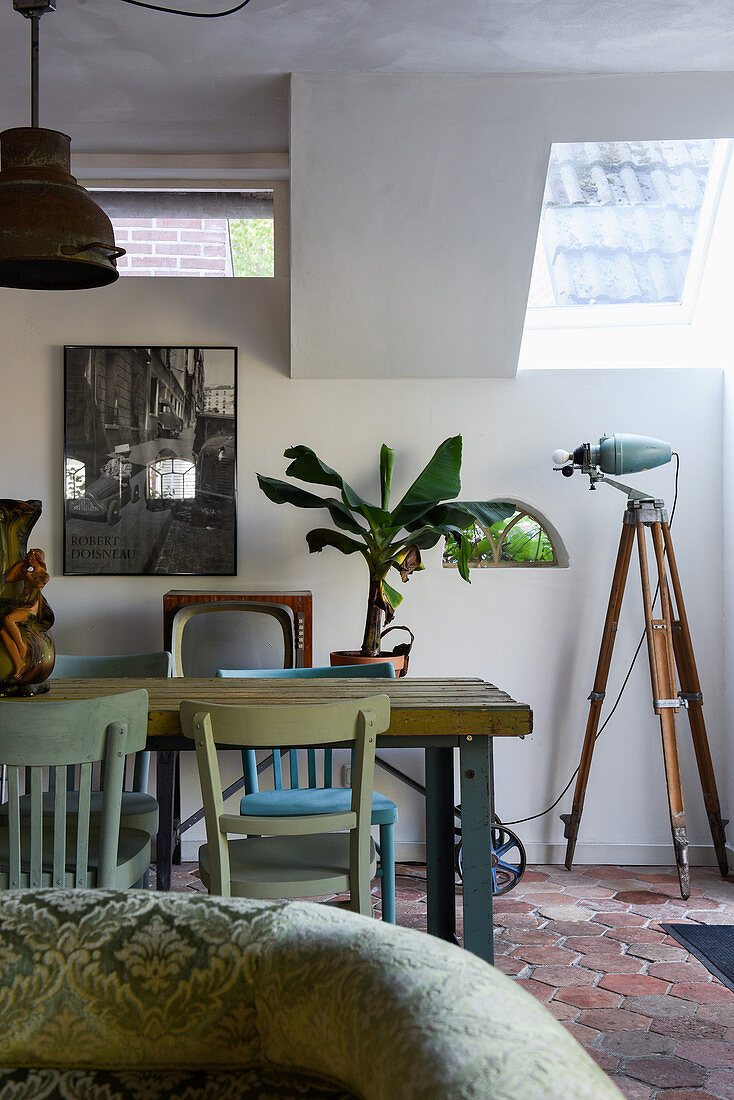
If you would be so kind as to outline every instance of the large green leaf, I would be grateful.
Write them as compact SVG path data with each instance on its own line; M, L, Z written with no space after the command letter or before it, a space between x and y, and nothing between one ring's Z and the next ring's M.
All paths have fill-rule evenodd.
M454 503L459 508L469 513L476 521L485 527L490 527L494 524L508 519L515 514L518 508L514 504L497 500L478 502L480 501L465 501L459 500Z
M258 482L261 489L270 500L279 504L287 503L302 508L323 508L328 510L335 524L344 530L361 535L365 533L363 528L359 525L348 508L340 501L335 498L323 498L291 484L283 481L257 474Z
M429 526L410 533L409 537L404 539L401 544L407 545L412 544L416 546L420 549L429 549L436 545L439 540L443 537L444 532Z
M309 552L320 552L325 546L330 546L347 555L357 552L364 553L364 545L346 535L336 531L322 528L309 531L306 536Z
M410 531L423 525L440 527L455 526L462 530L477 522L488 528L495 523L506 520L512 516L517 509L514 505L499 501L475 502L456 501L444 504L438 504L424 512L417 520L405 523L406 530Z
M441 443L428 463L423 469L392 513L392 523L397 526L404 526L407 521L416 520L423 507L456 497L460 490L460 474L462 455L462 436L454 436Z
M284 451L284 456L293 459L285 471L287 475L309 483L334 486L340 489L344 505L353 511L359 511L369 519L373 525L379 525L389 518L387 513L378 518L372 515L380 510L365 500L334 470L321 461L312 449L299 444Z
M309 483L332 486L342 490L345 483L339 474L320 460L312 449L303 445L288 448L284 453L284 457L292 459L286 470L287 475Z

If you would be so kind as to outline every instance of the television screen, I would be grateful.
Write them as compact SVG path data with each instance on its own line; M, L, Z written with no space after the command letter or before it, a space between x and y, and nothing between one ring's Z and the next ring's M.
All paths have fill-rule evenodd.
M266 606L262 611L243 609L214 608L194 615L187 621L182 638L182 672L184 676L201 677L215 676L218 668L234 669L279 668L291 663L287 657L283 628L277 618Z

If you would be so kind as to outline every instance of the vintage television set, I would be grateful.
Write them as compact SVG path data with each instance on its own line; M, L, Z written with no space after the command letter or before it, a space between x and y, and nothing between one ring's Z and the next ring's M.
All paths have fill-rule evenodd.
M163 623L164 645L173 655L173 675L178 676L214 676L218 668L247 668L310 667L312 663L312 596L310 592L246 591L176 591L168 591L163 598Z

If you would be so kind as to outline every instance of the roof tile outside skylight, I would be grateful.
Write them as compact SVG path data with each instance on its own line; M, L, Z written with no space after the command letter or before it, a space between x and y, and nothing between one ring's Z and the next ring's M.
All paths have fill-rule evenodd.
M529 307L680 302L715 147L714 140L683 141L572 143L552 146L541 224L529 300Z

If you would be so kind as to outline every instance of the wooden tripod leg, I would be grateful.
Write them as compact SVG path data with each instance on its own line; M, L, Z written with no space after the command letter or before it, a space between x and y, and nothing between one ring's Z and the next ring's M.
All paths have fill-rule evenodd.
M688 857L688 843L675 726L675 717L678 707L673 704L678 698L673 650L671 609L666 576L660 522L652 522L651 527L660 587L662 619L653 619L645 540L645 526L640 520L636 525L653 701L653 706L660 722L672 835L681 893L682 898L690 897L690 877Z
M713 765L710 752L703 712L703 698L695 660L693 648L670 531L667 523L662 523L662 531L678 619L673 622L673 641L682 697L688 702L688 716L707 816L720 871L723 877L728 874L725 832L726 820L722 819Z
M590 708L576 783L571 814L560 815L565 827L564 836L567 840L565 863L567 869L571 871L590 770L592 757L608 676L628 570L635 530L629 524L623 523L611 590L602 637L593 689L590 696Z

